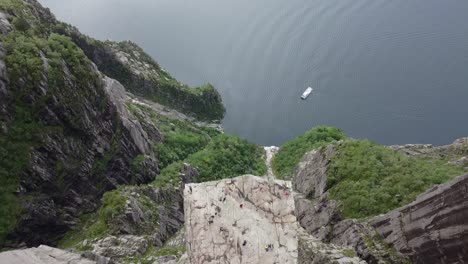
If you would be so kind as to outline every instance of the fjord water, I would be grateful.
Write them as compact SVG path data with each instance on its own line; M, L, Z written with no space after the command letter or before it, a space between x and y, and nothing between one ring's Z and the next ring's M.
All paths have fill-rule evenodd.
M59 19L77 26L83 32L99 39L132 40L140 45L176 78L191 85L209 82L215 85L222 95L227 111L223 124L226 131L264 145L278 145L303 133L315 125L323 124L341 127L349 136L369 139L385 144L420 143L444 144L468 134L468 1L460 0L277 0L39 0L56 14ZM315 88L313 94L304 102L299 96L309 85Z

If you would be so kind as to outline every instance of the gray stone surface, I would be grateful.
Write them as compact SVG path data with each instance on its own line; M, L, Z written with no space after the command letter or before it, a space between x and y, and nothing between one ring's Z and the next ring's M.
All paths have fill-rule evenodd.
M16 250L3 252L0 253L0 264L105 264L105 262L98 262L90 260L81 256L77 254L54 248L42 245L38 247L20 250Z
M305 198L303 194L297 193L294 198L295 202L296 217L301 226L310 234L319 239L324 240L328 239L333 228L333 225L340 221L341 217L337 203L328 199L328 195L326 194L314 201Z
M306 153L301 161L296 168L295 174L293 178L293 187L295 191L299 192L304 194L310 198L317 198L324 194L326 190L326 183L328 166L330 159L335 153L335 148L331 145L324 148L322 148Z
M0 34L5 34L9 33L12 29L12 27L9 21L8 22L8 17L9 15L5 13L0 11Z
M127 108L126 103L130 98L128 97L124 87L117 81L107 77L103 78L105 85L105 90L111 102L114 106L120 116L123 126L128 130L131 137L133 141L136 145L141 153L149 155L153 154L152 153L151 148L151 144L147 134L138 120Z

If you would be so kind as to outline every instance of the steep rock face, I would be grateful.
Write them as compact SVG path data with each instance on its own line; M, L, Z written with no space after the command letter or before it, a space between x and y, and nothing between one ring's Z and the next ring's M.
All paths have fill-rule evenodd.
M295 190L306 195L311 198L317 198L321 196L325 193L326 189L326 184L327 176L326 174L331 157L335 154L335 150L333 146L330 145L325 148L321 148L317 150L312 151L305 154L303 160L298 164L293 181L293 185Z
M116 109L120 117L122 124L129 132L130 136L132 140L135 144L140 152L146 154L151 154L151 143L146 132L143 128L138 119L134 117L128 109L126 103L129 99L124 88L118 81L104 76L105 90L109 98L113 105Z
M468 174L457 178L446 184L440 185L433 188L418 197L414 202L409 205L373 219L370 222L384 239L388 243L393 245L402 253L410 257L414 263L468 263Z
M307 232L317 238L323 240L327 240L333 230L333 226L341 220L341 216L339 212L337 203L328 199L328 195L323 196L313 202L308 199L302 194L299 193L295 195L295 208L298 221Z
M184 195L185 213L187 236L187 252L190 263L327 263L365 263L356 256L352 249L325 244L305 232L296 221L294 203L294 195L291 191L291 182L282 181L248 175L231 179L197 184L189 184L185 186Z

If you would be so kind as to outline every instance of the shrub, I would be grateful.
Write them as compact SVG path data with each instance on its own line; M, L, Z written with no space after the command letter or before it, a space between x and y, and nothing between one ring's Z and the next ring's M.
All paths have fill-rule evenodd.
M231 136L224 134L222 134L213 140L207 148L190 156L187 160L187 162L198 169L200 174L196 181L200 182L216 180L233 177L245 174L264 175L266 172L266 166L263 159L264 150L259 147L245 140L235 136Z
M15 29L21 31L27 31L31 27L27 20L23 18L19 18L17 17L13 19L12 23Z
M305 133L304 135L300 136L295 139L288 142L283 145L273 159L272 164L273 169L277 177L285 179L290 179L293 174L295 166L300 162L305 153L312 150L336 141L343 139L345 136L341 130L336 128L323 126L318 126Z
M341 202L341 209L345 217L354 218L361 218L380 214L410 203L420 194L435 184L441 184L463 173L462 169L447 164L441 160L429 162L418 158L410 157L385 147L366 140L347 140L337 146L337 153L331 160L327 181L331 198Z
M263 175L267 172L263 157L264 155L263 149L247 141L235 136L230 136L225 134L221 134L214 138L206 148L189 156L183 161L197 168L199 175L196 181L201 182L233 177L245 174ZM156 185L161 186L168 184L178 185L180 178L180 171L183 165L181 161L170 165L161 171L161 173L155 180Z

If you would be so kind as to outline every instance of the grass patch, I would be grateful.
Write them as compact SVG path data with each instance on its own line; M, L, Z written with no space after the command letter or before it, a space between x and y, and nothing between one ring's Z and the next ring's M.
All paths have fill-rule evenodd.
M303 157L305 153L312 150L328 144L345 138L344 133L339 129L331 127L322 126L318 126L305 133L304 135L300 136L295 139L288 142L283 145L272 161L272 166L276 176L282 179L291 179L294 172L294 169Z
M428 161L418 158L410 157L366 140L347 140L337 146L337 154L332 158L327 179L331 198L335 200L341 201L341 210L346 218L362 218L381 214L410 203L420 194L433 185L444 183L463 173L463 169L448 164L441 160Z
M349 258L353 258L357 256L356 252L352 249L344 249L343 251L343 255Z

